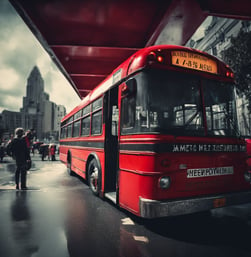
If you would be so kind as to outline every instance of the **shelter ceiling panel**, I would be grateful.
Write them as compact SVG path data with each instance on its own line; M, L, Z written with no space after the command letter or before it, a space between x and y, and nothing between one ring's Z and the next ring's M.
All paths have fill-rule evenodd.
M78 90L80 93L82 97L86 96L90 91L98 85L101 81L105 79L105 76L94 76L86 75L72 74L71 78L74 83L74 84L78 85Z
M75 74L106 75L110 73L114 69L122 62L134 53L138 49L120 48L96 47L74 46L51 46L52 50L57 57L60 62L68 72L70 74Z
M250 0L135 0L23 0L9 0L67 79L81 99L118 65L134 53L137 49L156 44L171 44L184 45L208 15L222 16L232 18L251 19L251 8Z
M146 41L153 32L165 13L165 11L171 1L149 0L125 0L87 0L83 1L77 0L39 0L37 1L24 0L15 2L20 2L23 8L28 16L36 26L49 45L74 45L97 46L120 47L126 47L139 48L144 47Z
M203 11L208 13L208 15L219 16L230 18L245 19L251 19L251 1L249 0L198 0L199 3Z

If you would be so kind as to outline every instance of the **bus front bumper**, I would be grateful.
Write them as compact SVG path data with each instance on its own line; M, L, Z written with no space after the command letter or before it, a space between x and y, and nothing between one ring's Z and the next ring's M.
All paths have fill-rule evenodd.
M220 195L201 197L192 198L188 199L178 200L160 201L147 199L140 197L139 203L140 211L140 216L144 218L153 218L173 216L187 214L204 211L216 208L225 207L233 205L245 204L246 203L251 203L251 191L247 191L245 192L241 192L224 194Z

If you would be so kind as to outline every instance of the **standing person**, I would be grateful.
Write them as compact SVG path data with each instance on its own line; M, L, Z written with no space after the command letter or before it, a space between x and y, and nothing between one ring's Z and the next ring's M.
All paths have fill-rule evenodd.
M55 161L56 160L55 157L55 151L56 153L55 145L51 144L49 149L51 161Z
M15 131L15 137L11 143L11 150L13 158L16 160L16 170L15 177L16 185L16 189L19 189L19 178L21 174L21 187L22 191L27 189L26 184L26 176L27 172L26 168L27 162L31 162L30 156L30 152L29 147L28 149L24 136L23 138L24 132L23 128L17 128Z

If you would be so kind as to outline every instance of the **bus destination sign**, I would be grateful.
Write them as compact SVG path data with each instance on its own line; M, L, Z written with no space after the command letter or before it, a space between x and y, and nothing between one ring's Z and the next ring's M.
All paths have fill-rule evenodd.
M173 51L171 52L172 60L171 58L172 62L173 65L185 68L207 72L215 74L217 74L217 62L203 55L195 53L184 51Z

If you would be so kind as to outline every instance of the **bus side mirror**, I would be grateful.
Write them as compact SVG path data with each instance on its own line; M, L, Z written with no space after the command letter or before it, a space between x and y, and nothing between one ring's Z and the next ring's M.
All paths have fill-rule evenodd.
M122 85L122 90L121 94L123 98L126 97L132 96L132 95L136 94L137 90L137 82L135 78L130 78L132 79L127 80L123 86Z

